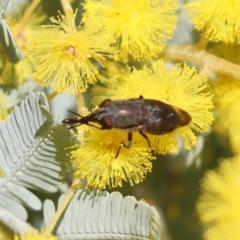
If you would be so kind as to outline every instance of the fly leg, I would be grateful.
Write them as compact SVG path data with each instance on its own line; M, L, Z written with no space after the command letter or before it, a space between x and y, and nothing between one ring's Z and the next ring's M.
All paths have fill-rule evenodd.
M145 134L141 131L138 132L140 133L142 137L146 139L149 147L152 148L151 145L150 141L146 134Z
M122 146L126 148L130 148L132 144L132 132L128 132L128 144L127 145L124 143L122 141L118 148L115 158L117 158L119 154L120 150Z

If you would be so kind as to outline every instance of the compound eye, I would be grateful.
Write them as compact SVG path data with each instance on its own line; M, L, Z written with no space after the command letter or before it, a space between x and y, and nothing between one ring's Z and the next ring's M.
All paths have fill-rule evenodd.
M101 125L103 129L111 129L112 127L112 117L109 115L106 116L101 119Z

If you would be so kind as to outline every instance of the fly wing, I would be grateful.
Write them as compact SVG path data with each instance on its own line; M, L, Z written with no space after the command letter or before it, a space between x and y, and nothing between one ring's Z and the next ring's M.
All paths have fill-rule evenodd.
M147 120L143 125L138 127L139 130L144 131L151 134L160 135L168 133L173 131L174 129L185 126L191 122L191 116L185 111L179 108L165 103L160 101L156 100L145 99L145 105L147 106L148 112L148 116Z

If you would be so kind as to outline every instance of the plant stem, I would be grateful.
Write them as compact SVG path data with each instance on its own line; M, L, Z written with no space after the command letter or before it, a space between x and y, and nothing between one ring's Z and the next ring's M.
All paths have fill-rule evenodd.
M49 102L55 97L59 94L55 92L53 92L51 93L47 96L47 98Z
M57 210L55 214L44 230L43 233L46 237L50 235L55 226L59 219L62 215L63 213L66 209L68 205L72 199L77 189L83 188L82 184L81 184L80 180L76 179L78 180L74 180L71 187L66 195L64 200Z
M30 17L41 1L42 0L33 0L29 6L24 13L23 16L18 24L19 24L19 25L21 29L24 25L25 27L26 22L28 22Z
M63 9L65 13L68 11L72 11L73 10L69 1L70 0L61 0L61 2Z
M224 59L218 57L209 53L205 50L200 49L197 47L193 45L181 45L177 46L167 46L164 51L164 56L170 59L170 60L184 62L189 62L197 65L203 67L207 66L211 73L218 73L228 75L235 79L240 80L240 66L236 64L230 62Z
M203 50L207 48L208 42L209 42L208 39L203 36L202 36L198 43L195 45L196 48L201 49Z

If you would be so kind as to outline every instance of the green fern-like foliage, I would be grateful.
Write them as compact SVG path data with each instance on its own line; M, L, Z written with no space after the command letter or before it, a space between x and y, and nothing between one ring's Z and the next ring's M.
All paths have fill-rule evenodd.
M18 63L22 58L23 60L23 54L12 34L11 30L8 25L4 18L4 14L5 10L7 7L9 0L1 0L0 3L0 10L1 8L0 17L0 38L1 46L3 47L4 51L8 57L9 61L13 63Z
M49 111L48 103L46 97L43 93L34 94L31 91L27 98L21 102L20 106L15 108L13 112L8 117L5 122L0 122L0 166L3 176L0 180L0 206L5 208L19 218L25 220L28 216L25 207L35 210L40 210L42 206L41 202L37 196L32 193L29 189L42 192L53 193L58 190L58 185L64 181L64 172L69 169L69 148L72 144L70 140L72 135L67 128L60 123L55 123Z
M59 239L87 239L91 240L102 239L123 239L130 240L128 239L143 240L156 239L160 240L160 236L159 217L155 209L142 201L138 201L132 196L123 197L119 192L115 192L109 193L105 191L94 191L90 192L81 190L77 190L71 202L68 206L59 225L56 227L56 234ZM56 212L52 201L46 200L44 204L44 220L46 225L50 221L52 216ZM59 199L59 204L60 206L64 198L63 194Z

